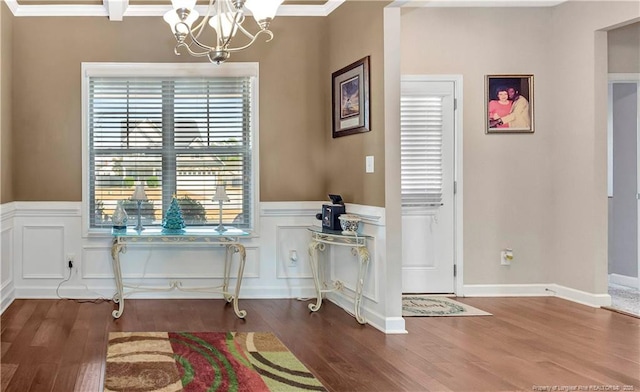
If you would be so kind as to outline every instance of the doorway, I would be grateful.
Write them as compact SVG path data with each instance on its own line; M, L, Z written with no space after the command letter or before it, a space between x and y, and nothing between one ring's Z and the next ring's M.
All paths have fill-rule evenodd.
M625 75L611 74L609 85L609 119L608 134L609 156L608 173L609 233L609 259L608 263L609 293L612 299L612 308L632 313L640 316L640 304L639 297L640 281L638 274L640 267L640 256L639 252L640 234L639 224L640 220L640 156L639 152L640 128L640 75Z
M459 100L462 82L460 76L426 76L403 76L401 82L401 186L402 208L402 292L407 293L460 294L456 287L463 283L460 277L461 263L457 256L462 250L457 251L458 239L457 216L461 218L461 199L457 200L459 166L456 161L457 143L461 143L458 114L456 104Z

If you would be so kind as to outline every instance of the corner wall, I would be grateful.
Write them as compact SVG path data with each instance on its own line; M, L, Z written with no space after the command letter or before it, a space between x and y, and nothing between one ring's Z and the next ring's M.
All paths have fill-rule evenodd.
M12 33L13 16L5 3L1 1L0 6L0 179L0 204L13 201L13 183L12 146L13 141L12 134Z
M553 237L551 273L556 283L576 289L596 293L607 293L607 226L607 98L608 92L607 65L608 59L606 30L623 25L640 17L640 8L635 1L568 1L554 8L551 21L551 33L553 38L549 52L554 72L549 76L554 87L553 112L554 135L549 157L554 169L552 173L553 189L553 218L548 227Z
M326 121L323 131L325 142L326 189L330 192L341 194L346 202L383 207L385 203L385 180L384 137L385 133L384 116L384 37L383 10L388 1L347 1L328 16L328 67L323 74L326 85L327 96L322 106L326 108ZM370 107L371 115L370 132L332 138L331 104L331 74L366 56L370 56ZM374 156L374 173L365 173L365 156Z
M15 297L13 270L13 239L14 233L12 216L13 212L13 194L12 135L12 96L11 82L12 76L11 56L12 46L12 26L13 16L5 3L1 1L0 6L0 312L4 311L11 303Z

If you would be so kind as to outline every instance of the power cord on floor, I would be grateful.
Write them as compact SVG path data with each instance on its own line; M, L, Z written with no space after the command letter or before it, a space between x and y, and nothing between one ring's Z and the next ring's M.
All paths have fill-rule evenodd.
M56 294L59 299L75 301L74 302L78 303L91 303L98 304L104 302L108 302L109 300L102 297L99 297L95 299L81 299L62 297L59 292L62 285L68 282L71 278L73 270L73 261L69 260L68 263L68 269L69 275L63 280L59 283L56 289Z

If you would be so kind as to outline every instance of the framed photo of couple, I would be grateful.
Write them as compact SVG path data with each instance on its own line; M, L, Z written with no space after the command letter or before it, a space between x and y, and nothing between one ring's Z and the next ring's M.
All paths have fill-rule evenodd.
M370 131L370 102L369 55L337 71L332 73L332 134L333 138Z
M498 134L507 133L534 133L534 96L533 75L486 75L485 86L485 134L494 133Z

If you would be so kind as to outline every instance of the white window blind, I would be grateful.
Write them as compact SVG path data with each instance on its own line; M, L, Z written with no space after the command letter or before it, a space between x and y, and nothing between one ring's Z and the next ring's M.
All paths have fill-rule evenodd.
M402 95L401 100L401 195L403 207L439 207L442 203L443 167L442 161L443 98L438 96L414 95Z
M251 77L134 77L90 77L88 81L89 193L90 228L111 227L110 216L119 200L125 200L125 207L130 217L129 224L136 225L137 202L129 200L137 183L143 183L149 200L141 205L145 225L160 225L173 197L177 197L186 225L217 225L219 203L211 201L217 186L224 185L231 201L223 203L223 223L243 228L252 228L252 163L251 116L253 91Z

